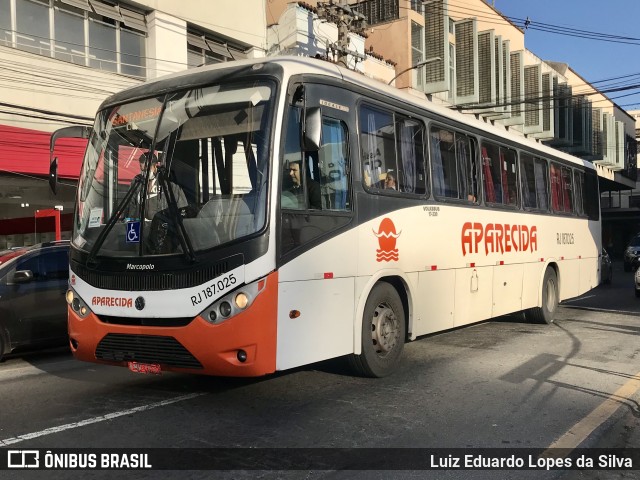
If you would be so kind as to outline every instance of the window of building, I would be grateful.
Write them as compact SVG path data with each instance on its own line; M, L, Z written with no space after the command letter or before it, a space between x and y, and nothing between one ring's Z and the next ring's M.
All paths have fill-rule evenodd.
M412 21L411 24L411 41L412 65L415 65L424 60L424 28L417 23ZM415 68L412 73L414 87L419 90L424 90L424 68Z
M55 37L55 58L63 60L80 65L85 65L86 61L86 56L84 36L84 12L80 11L73 11L60 8L55 11L54 19Z
M117 33L116 26L91 18L89 22L89 66L98 69L117 72Z
M108 4L95 0L14 0L0 0L0 45L10 46L33 53L51 57L79 65L145 78L146 56L145 42L147 29L144 14L125 6Z
M32 0L16 0L15 4L16 12L16 45L19 49L42 55L50 56L51 48L51 40L49 20L49 7L48 2L45 3Z
M201 32L193 30L188 32L187 41L187 56L188 68L194 68L199 66L212 64L246 58L246 54L241 47L230 45L223 40L214 38Z
M11 13L11 0L0 0L0 45L7 46L12 46L12 36Z

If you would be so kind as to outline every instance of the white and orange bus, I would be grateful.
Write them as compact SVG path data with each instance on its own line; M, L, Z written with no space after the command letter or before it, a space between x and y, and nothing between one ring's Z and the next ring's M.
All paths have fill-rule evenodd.
M551 323L559 301L584 293L598 284L601 235L597 174L589 163L487 123L402 92L326 62L292 57L238 62L195 69L154 80L109 97L100 107L93 128L61 130L52 137L52 152L56 138L86 133L88 144L79 181L70 256L69 335L72 352L80 360L125 366L140 372L175 371L230 376L258 376L344 355L359 375L384 376L397 369L405 341L522 310L531 321Z

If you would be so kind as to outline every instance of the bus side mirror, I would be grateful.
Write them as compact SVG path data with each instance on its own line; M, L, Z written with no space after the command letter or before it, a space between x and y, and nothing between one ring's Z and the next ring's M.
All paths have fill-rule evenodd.
M50 188L54 195L57 194L57 171L58 161L57 157L55 158L54 158L50 165L49 173L49 177L48 179Z
M303 147L305 151L319 151L321 144L321 138L322 120L320 107L310 107L305 109L303 129Z

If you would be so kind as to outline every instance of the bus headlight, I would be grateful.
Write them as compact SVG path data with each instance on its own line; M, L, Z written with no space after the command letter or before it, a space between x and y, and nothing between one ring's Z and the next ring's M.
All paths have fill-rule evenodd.
M264 289L266 285L266 279L261 279L250 284L240 287L233 292L219 299L212 304L199 315L208 323L219 324L231 318L250 307L253 302Z
M239 294L235 296L235 305L240 309L244 309L248 306L249 300L247 296L244 292L240 292Z
M75 313L81 318L85 318L90 312L90 309L77 293L70 287L65 296L67 302Z

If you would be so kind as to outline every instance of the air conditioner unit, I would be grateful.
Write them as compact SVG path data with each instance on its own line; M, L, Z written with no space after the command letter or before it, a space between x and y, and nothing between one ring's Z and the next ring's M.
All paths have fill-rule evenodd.
M568 147L572 145L573 129L573 120L571 104L572 87L564 83L560 83L556 77L553 78L553 103L554 133L552 138L543 143L557 148Z
M612 167L613 170L623 170L625 167L625 127L624 123L619 121L615 121L615 159L614 164Z
M603 112L601 108L593 108L592 113L592 144L591 155L586 158L594 163L601 163L603 159Z
M525 134L534 134L542 132L542 104L541 100L542 94L542 66L540 64L525 66L524 69L525 99L524 104L524 116L525 118L523 130Z
M495 41L493 29L477 33L478 65L478 102L480 107L485 106L491 106L496 103L496 96Z
M479 100L478 50L477 23L475 18L462 20L454 23L454 32L456 45L455 52L455 67L456 89L454 100L455 105L477 104Z
M540 104L541 105L542 125L542 132L532 135L536 138L544 140L554 138L555 124L553 89L555 76L552 72L542 73L542 96Z
M612 167L616 164L617 148L616 142L615 121L614 117L609 113L603 111L602 116L602 160L594 162L604 166Z
M494 64L495 78L495 103L493 107L482 111L480 115L496 120L510 117L510 107L509 103L510 97L510 76L509 67L510 63L509 48L510 43L509 40L504 40L498 35L494 37L494 54L495 60Z
M592 127L593 123L592 118L592 102L584 95L573 96L571 100L573 123L572 142L571 146L567 148L567 151L579 156L586 156L591 155L592 149Z
M425 25L424 29L425 41L425 59L434 58L438 57L442 60L437 60L430 62L420 69L424 71L424 92L430 94L449 91L450 87L450 71L449 67L451 60L449 46L449 34L448 27L449 23L448 6L447 0L434 0L424 5L424 17Z
M505 125L524 125L524 107L523 103L525 96L524 73L524 51L509 52L509 68L510 96L509 103L511 106L510 110L511 116L506 119L498 120Z

